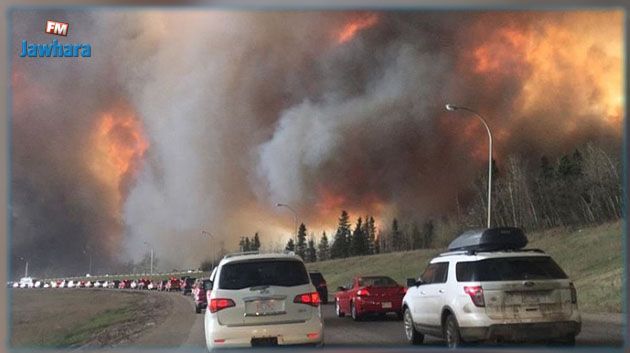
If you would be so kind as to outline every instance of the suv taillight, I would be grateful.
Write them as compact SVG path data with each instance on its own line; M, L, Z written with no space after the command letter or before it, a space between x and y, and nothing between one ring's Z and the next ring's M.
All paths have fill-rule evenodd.
M572 282L568 285L570 285L571 297L571 303L573 304L577 304L577 292L575 287L573 283Z
M478 307L484 307L485 305L483 294L483 290L481 286L464 286L464 292L469 295L474 305Z
M309 305L314 307L318 307L320 303L320 298L318 292L314 292L310 293L306 293L295 296L294 301L294 303L297 303Z
M235 302L234 301L230 299L220 298L215 298L210 300L209 305L210 311L211 313L215 313L219 311L230 307L234 307L235 306Z

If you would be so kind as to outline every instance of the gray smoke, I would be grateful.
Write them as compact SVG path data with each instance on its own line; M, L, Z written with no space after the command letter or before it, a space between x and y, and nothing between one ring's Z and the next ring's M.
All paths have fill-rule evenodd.
M292 204L307 225L331 228L342 208L386 218L396 215L417 219L439 216L454 210L456 198L483 169L485 161L471 158L471 151L486 141L482 130L472 130L476 139L464 134L471 117L454 117L444 112L443 105L449 101L480 108L503 136L496 152L499 159L511 153L561 153L591 138L620 138L615 126L590 113L581 114L568 100L540 108L525 119L517 111L524 80L531 76L531 67L514 62L515 70L490 76L472 73L470 51L508 24L527 31L550 21L567 22L561 14L502 14L472 13L416 12L380 12L376 24L357 33L355 38L341 45L336 38L347 23L366 14L345 12L259 12L179 11L129 12L100 10L88 13L14 13L14 42L27 36L37 42L51 41L38 31L46 17L70 21L72 34L93 44L93 57L88 60L15 60L15 71L26 78L14 79L13 154L13 254L32 252L43 266L79 271L87 265L80 248L88 243L101 250L102 266L140 257L147 252L146 241L155 247L161 270L197 266L222 241L233 250L240 237L260 231L264 244L285 241L293 226L291 214L274 206L278 202ZM141 119L149 146L137 174L124 188L123 209L110 209L102 190L85 169L83 154L96 114L123 98ZM573 130L557 129L564 121L546 118L559 114L589 122ZM590 94L564 83L558 87L581 97ZM202 236L202 229L214 234L214 241ZM559 132L553 136L542 134L551 129Z

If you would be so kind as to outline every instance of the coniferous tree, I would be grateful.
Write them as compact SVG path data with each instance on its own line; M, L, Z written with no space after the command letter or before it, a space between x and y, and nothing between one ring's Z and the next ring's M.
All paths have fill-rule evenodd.
M245 249L245 237L241 237L239 243L239 248L241 252L247 251Z
M295 251L295 244L293 240L294 239L289 239L285 248L286 251Z
M316 262L317 260L317 252L315 246L315 241L313 236L309 239L306 251L306 257L305 261L310 262Z
M379 230L379 232L378 236L376 236L374 243L374 253L377 254L381 253L381 246L382 238L381 240L382 235Z
M347 257L349 254L349 242L351 234L350 227L349 218L348 213L344 210L341 214L339 218L338 227L331 249L331 258L338 258Z
M251 250L256 251L260 250L261 242L260 244L260 239L258 233L259 232L256 232L253 239L251 246Z
M391 237L391 243L392 241L391 247L393 251L398 251L402 250L403 246L403 235L399 227L398 221L395 217L392 222Z
M249 238L250 237L245 237L244 246L244 251L251 251L251 242Z
M433 243L434 233L434 225L432 220L430 220L424 224L422 233L423 243L423 248L428 248L432 247Z
M325 231L324 231L321 238L318 246L318 250L317 257L319 261L325 261L329 259L330 259L330 249L327 236Z
M412 249L414 250L424 248L424 240L416 222L413 222L411 231Z
M373 254L377 253L376 250L376 234L375 221L373 217L369 217L367 220L366 225L367 223L366 229L368 248L368 254Z
M306 240L306 228L304 224L302 223L299 227L297 239L296 250L296 254L302 258L304 261L306 258L306 249L307 245Z
M361 217L359 217L352 235L351 250L352 248L352 255L359 256L367 254L367 238L364 232L363 222Z

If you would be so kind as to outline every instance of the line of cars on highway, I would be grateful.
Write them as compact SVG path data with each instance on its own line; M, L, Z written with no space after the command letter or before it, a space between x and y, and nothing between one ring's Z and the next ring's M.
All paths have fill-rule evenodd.
M183 276L179 278L173 277L157 280L147 278L131 279L99 280L71 280L61 279L45 281L27 277L22 278L19 282L7 282L8 288L98 288L121 289L156 290L163 291L180 291L184 294L189 294L192 290L192 286L195 281L195 277Z
M402 319L401 329L410 344L423 344L426 335L444 339L451 349L470 343L487 342L536 342L566 345L574 345L581 328L581 319L577 304L577 293L570 279L548 254L538 249L526 249L527 239L521 229L502 227L465 232L449 244L448 251L432 259L418 278L407 279L407 286L403 287L387 276L358 276L335 293L335 312L340 317L348 315L358 321L370 314L383 315L393 313ZM212 351L217 348L287 345L321 345L323 341L323 322L321 310L322 294L300 258L291 253L277 254L241 253L225 256L212 273L205 286L207 308L204 318L204 329L207 348Z
M548 254L538 249L526 249L527 239L521 229L502 227L465 232L449 244L448 251L432 259L418 278L407 279L407 286L403 287L389 277L376 275L357 276L336 291L334 298L335 311L338 317L349 316L358 322L369 315L383 316L392 313L402 320L401 329L410 344L423 344L426 335L441 338L452 348L475 342L518 342L541 341L572 346L582 327L575 287L566 274ZM178 290L185 294L191 293L197 314L205 310L204 327L207 349L219 348L288 345L322 345L324 340L321 304L328 302L328 287L321 273L308 273L301 258L292 253L261 254L255 251L226 255L207 278L182 277L154 282L144 280L132 281L90 282L95 287L168 290ZM87 283L79 282L78 287L91 287Z

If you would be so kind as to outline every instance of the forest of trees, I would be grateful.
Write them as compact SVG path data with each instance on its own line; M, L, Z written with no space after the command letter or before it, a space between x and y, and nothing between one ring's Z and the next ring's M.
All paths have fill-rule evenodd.
M622 167L618 154L611 155L593 144L588 144L554 160L542 155L537 164L516 156L508 157L503 164L494 163L493 177L492 226L518 226L529 232L555 227L576 227L616 220L622 216ZM331 259L428 248L442 248L465 229L486 227L487 175L483 170L470 187L464 203L460 205L460 197L453 201L453 212L435 219L413 220L402 220L398 218L387 220L377 229L374 217L367 215L353 221L345 210L340 210L335 233L329 235L323 232L316 241L314 233L307 237L307 226L303 223L299 226L296 240L290 238L283 250L293 251L307 262L323 261ZM257 232L253 237L242 237L239 244L241 252L261 249L261 240Z
M612 156L593 144L588 144L572 153L553 160L543 155L537 164L526 163L524 159L514 156L509 157L503 165L494 164L493 177L492 226L518 226L529 232L560 226L576 227L619 219L622 215L621 163L617 156ZM337 229L331 241L324 231L316 247L313 237L306 243L306 227L303 223L299 229L297 246L290 240L285 249L294 251L308 262L388 252L444 247L465 229L485 227L486 221L486 209L487 177L480 176L471 186L471 199L464 208L459 204L459 199L455 201L457 212L437 219L431 219L420 222L413 220L404 223L396 217L389 222L386 229L376 229L373 216L361 217L353 222L346 211L341 211L337 224Z

